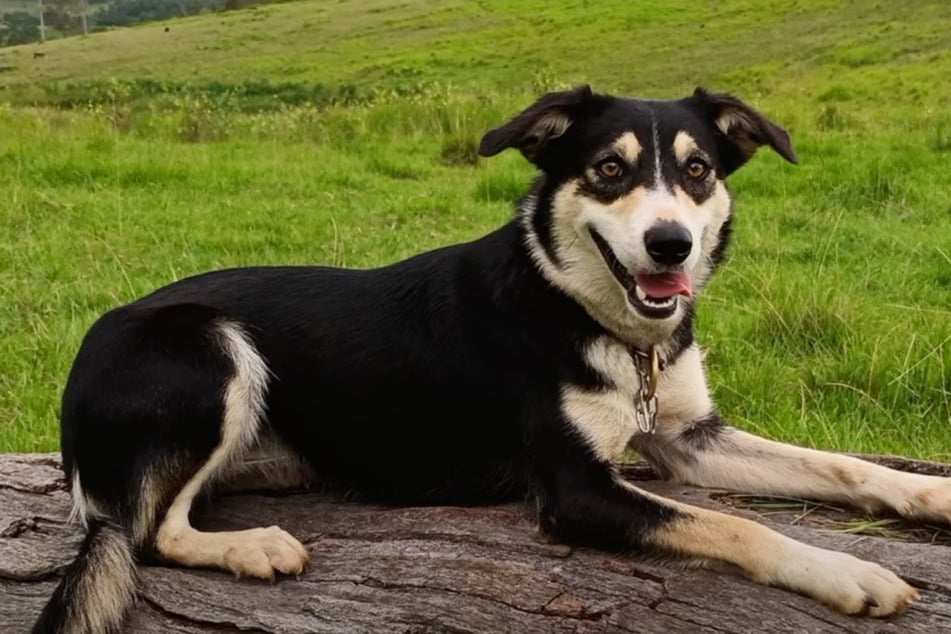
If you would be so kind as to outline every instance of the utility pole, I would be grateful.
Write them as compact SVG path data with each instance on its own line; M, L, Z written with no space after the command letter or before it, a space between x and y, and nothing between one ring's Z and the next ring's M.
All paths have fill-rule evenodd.
M87 0L81 0L82 18L83 34L88 35L87 21L87 17L88 5Z
M41 41L41 43L45 43L45 26L44 15L43 0L39 0L39 18L40 22L39 26Z

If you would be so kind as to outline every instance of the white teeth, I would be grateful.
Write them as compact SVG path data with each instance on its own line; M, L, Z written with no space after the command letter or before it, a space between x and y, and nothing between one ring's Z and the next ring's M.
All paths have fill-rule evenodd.
M677 301L677 295L666 298L657 298L649 297L643 289L639 285L635 285L635 294L640 303L647 307L660 310L672 308Z
M659 309L671 307L676 301L677 297L675 296L662 299L650 298L645 295L641 297L641 293L638 293L638 296L645 305Z

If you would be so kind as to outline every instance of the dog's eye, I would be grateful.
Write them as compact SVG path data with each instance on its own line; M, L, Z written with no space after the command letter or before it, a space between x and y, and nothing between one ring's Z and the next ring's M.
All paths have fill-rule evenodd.
M699 159L693 159L686 165L686 172L689 177L696 180L700 180L706 177L710 170L710 167L706 163Z
M597 165L597 170L600 175L605 178L612 179L619 177L623 173L623 169L621 165L617 160L611 159L607 159Z

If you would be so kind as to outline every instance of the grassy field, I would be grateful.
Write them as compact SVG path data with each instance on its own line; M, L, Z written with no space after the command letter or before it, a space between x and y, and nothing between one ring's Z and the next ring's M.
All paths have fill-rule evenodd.
M33 0L0 0L0 13L9 13L21 11L30 13L36 15L39 13L39 3Z
M741 94L791 130L802 165L794 168L766 152L734 177L738 230L731 256L700 302L699 328L721 412L739 425L774 438L834 449L951 458L951 110L951 6L943 2L752 2L514 2L302 1L49 42L44 58L32 59L33 46L0 50L0 269L0 451L55 449L59 395L80 338L99 313L174 279L212 268L259 263L330 263L361 267L382 264L424 249L479 236L511 217L512 203L534 176L517 154L476 161L473 149L483 131L505 120L542 91L586 81L601 90L663 97L683 95L698 84Z

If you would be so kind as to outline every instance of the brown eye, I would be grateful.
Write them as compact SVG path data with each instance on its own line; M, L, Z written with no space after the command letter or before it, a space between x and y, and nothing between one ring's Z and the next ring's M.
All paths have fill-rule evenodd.
M602 177L611 179L619 177L623 171L622 167L619 162L612 160L606 160L597 165L597 171Z
M705 178L711 168L704 162L697 159L693 159L686 165L686 172L689 177L693 179L698 180Z

